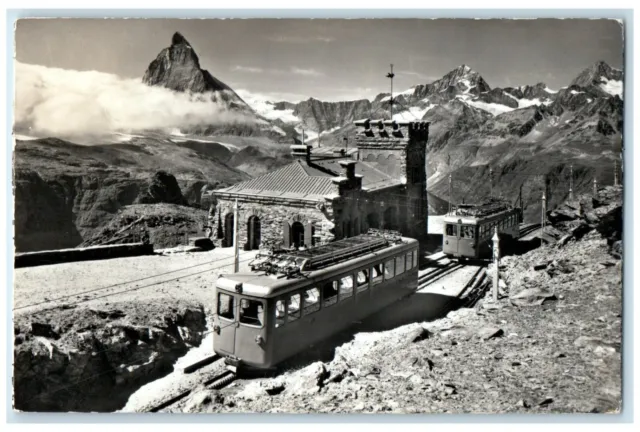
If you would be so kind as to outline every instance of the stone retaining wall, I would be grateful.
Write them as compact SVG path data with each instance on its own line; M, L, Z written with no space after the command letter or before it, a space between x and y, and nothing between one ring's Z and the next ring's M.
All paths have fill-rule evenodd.
M81 248L55 250L21 253L17 253L15 257L14 264L15 268L43 265L77 261L108 259L113 258L128 257L153 254L153 245L142 243L133 243L129 244L111 245L96 246Z

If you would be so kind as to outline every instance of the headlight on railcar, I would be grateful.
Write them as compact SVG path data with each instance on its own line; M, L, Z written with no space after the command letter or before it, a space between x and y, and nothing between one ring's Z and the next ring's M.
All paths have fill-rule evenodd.
M261 345L262 345L264 341L261 335L257 335L255 338L255 340L256 344Z
M220 334L221 328L219 325L215 325L213 329L215 333Z

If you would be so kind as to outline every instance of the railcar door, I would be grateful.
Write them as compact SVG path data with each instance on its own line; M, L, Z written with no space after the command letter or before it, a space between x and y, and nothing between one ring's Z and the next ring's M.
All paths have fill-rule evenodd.
M263 365L265 361L267 339L266 334L266 305L264 299L261 299L241 296L238 300L236 333L235 342L235 351L234 355L249 365L258 366Z
M235 354L235 344L237 321L238 299L233 295L223 292L218 292L217 307L217 315L220 329L218 335L215 335L216 341L216 345L220 350L233 355Z

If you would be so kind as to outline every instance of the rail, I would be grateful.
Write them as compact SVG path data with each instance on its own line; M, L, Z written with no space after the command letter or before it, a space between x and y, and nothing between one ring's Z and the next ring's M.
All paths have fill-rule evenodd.
M197 386L191 388L181 392L158 404L148 409L147 412L158 412L176 404L176 403L190 395L202 383L206 388L211 389L218 390L227 386L233 382L237 377L235 373L226 369L225 371L218 373L212 377L205 380ZM193 369L197 364L201 367L205 364L209 364L213 362L211 361L204 363L201 361L185 368L185 372L191 368L192 373ZM219 360L222 358L216 355L214 360Z

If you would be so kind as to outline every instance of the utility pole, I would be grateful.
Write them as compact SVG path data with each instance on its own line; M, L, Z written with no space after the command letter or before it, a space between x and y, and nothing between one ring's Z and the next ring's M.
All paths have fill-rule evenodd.
M597 195L597 180L594 176L593 185L593 194L595 198Z
M390 87L391 88L390 93L390 103L389 101L390 107L390 119L393 120L393 106L394 102L393 97L393 79L395 75L393 72L393 64L391 64L390 67L390 72L385 76L390 79L391 84Z
M234 208L234 227L233 225L234 233L233 232L234 240L234 273L239 273L239 249L238 245L239 241L238 236L238 201L236 198Z
M450 172L449 177L449 198L448 213L451 213L452 207L452 175Z
M571 200L575 199L573 197L573 164L571 164L570 167L570 174L569 193L569 199Z
M302 128L302 145L304 145L304 141L305 137L304 132L304 128Z
M543 190L542 199L541 218L541 227L543 232L544 232L546 224L546 194Z
M493 284L493 299L496 304L498 301L499 279L499 261L500 257L499 244L499 238L498 229L497 225L494 229L494 234L492 238L493 244L493 259L495 267L495 270Z
M345 144L345 154L348 150L348 138L346 137L344 137L343 140Z
M618 186L618 176L617 161L618 160L614 159L614 186Z

